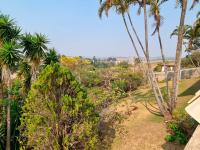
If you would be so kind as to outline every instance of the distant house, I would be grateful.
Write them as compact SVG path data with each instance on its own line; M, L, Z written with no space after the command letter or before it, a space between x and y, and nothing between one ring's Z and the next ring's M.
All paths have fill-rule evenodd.
M174 65L170 64L166 64L167 70L170 71L174 71ZM164 72L165 71L165 67L163 63L161 66L162 66L161 72Z
M116 57L116 59L115 64L119 64L123 62L127 62L129 64L134 64L134 58L130 58L132 57L128 58L130 57Z

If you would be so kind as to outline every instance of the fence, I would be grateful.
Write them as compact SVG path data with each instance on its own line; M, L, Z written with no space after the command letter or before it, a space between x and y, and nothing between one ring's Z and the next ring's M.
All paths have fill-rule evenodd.
M194 68L182 69L180 71L180 80L193 78L198 77L200 77L200 67L196 68ZM162 81L165 80L165 72L156 72L155 74L156 78L158 81ZM172 80L174 75L174 72L172 71L168 71L167 76L168 80Z

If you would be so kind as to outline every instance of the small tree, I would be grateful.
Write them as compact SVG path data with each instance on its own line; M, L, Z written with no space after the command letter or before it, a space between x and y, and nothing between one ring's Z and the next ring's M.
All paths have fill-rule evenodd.
M97 140L96 129L95 129L99 118L94 106L87 97L87 93L82 89L80 85L75 79L69 70L63 67L58 64L51 64L46 67L32 86L27 99L23 108L23 113L21 121L22 140L23 138L22 142L28 142L23 146L37 149L57 149L61 150L66 149L89 149L93 148Z

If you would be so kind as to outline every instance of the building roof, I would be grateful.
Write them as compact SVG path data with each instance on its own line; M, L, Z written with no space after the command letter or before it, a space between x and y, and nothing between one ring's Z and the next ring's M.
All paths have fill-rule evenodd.
M200 90L197 92L196 92L195 96L187 103L190 103L185 109L187 113L197 121L200 123Z
M188 103L191 103L185 108L186 112L198 122L200 123L200 89L195 95ZM192 136L186 146L184 150L200 150L200 125L199 125L194 132Z

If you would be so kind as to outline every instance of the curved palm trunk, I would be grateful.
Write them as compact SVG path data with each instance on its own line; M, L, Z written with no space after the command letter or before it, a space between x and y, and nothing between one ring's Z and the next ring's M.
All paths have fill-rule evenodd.
M146 54L144 48L140 39L133 24L131 17L129 12L127 12L128 18L131 25L133 31L136 37L137 41L138 41L141 48L145 56Z
M135 51L137 56L139 60L141 60L140 56L134 41L130 32L127 24L126 19L123 13L122 12L122 16L124 24L126 28L126 30L128 34L130 39Z
M186 14L187 4L187 0L182 0L182 6L180 22L178 35L178 39L176 51L176 58L175 63L174 74L172 90L172 95L170 103L171 107L171 112L172 112L176 105L177 96L178 90L178 85L180 77L180 67L181 63L182 49L183 39L184 27L184 23Z
M171 99L170 89L169 89L168 74L168 70L167 69L165 55L164 54L162 42L160 32L160 28L157 29L157 30L159 42L160 48L162 59L164 66L164 70L165 74L166 84L168 96L169 99Z
M155 76L152 70L152 68L150 62L149 52L148 43L148 34L147 17L146 4L146 0L143 0L144 10L144 15L145 31L145 41L146 53L146 57L148 69L149 78L151 86L152 86L155 97L158 105L159 109L164 117L165 117L166 120L170 120L172 117L172 116L168 110L167 109L164 103L164 101L162 95L162 94L156 80L155 81Z
M150 83L150 85L151 85L153 90L155 91L157 89L155 89L153 85L152 87L153 84L149 76L148 75L147 71L148 72L147 70L146 72L145 66L143 64L139 54L137 48L131 35L126 21L124 14L122 14L123 20L125 26L130 39L131 39L132 44L137 55L137 56L141 63L141 67L145 75L146 73L147 75L147 77ZM144 50L144 47L142 46L142 42L141 45L140 45L143 51L145 56L146 56L146 54ZM157 100L159 97L156 92L155 95ZM130 14L129 16L129 21L131 21ZM161 107L161 105L160 100L159 102L158 102ZM140 41L139 37L137 35L138 40ZM132 23L132 28L134 28L133 24ZM136 30L135 33L137 36ZM149 108L148 110L150 110Z

